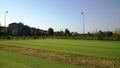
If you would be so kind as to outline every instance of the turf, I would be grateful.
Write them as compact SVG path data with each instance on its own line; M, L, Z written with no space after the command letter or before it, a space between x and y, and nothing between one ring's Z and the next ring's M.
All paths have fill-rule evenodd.
M89 40L73 40L57 39L40 39L36 40L2 40L1 39L0 44L5 45L9 45L22 47L31 48L45 50L49 50L53 51L64 52L68 53L81 55L92 56L105 58L112 59L120 60L120 42L118 41L99 41L91 40L93 41Z
M0 68L51 68L49 67L54 68L84 68L76 65L75 65L63 63L52 61L42 59L34 57L23 55L9 52L1 51L0 49Z

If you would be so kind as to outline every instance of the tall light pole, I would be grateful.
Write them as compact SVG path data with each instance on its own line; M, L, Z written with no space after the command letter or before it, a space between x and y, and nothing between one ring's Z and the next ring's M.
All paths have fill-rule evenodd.
M6 15L8 12L7 10L4 15L4 27L6 27Z
M85 15L82 11L81 13L83 16L83 35L85 32Z

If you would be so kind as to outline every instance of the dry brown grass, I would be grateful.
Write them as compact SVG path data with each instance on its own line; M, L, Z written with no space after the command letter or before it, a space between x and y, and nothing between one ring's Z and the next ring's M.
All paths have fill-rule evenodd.
M84 66L88 68L120 68L120 61L116 60L107 59L103 58L99 58L90 56L76 55L65 53L50 51L48 51L36 49L26 48L13 46L1 45L0 46L0 50L9 51L23 54L27 55L32 56L43 58L45 59L57 61L67 63L73 64L80 65Z

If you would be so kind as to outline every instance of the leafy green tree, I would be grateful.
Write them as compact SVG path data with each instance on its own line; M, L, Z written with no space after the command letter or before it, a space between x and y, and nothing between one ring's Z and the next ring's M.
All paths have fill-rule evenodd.
M53 28L49 28L48 31L48 35L53 36L54 34L54 32Z
M61 30L60 33L61 36L64 36L65 32L64 34L64 31Z
M109 37L113 35L114 34L110 31L106 31L105 33L104 31L104 35L107 37Z
M66 28L65 30L65 34L68 35L70 35L70 31Z
M112 38L114 39L112 40L120 40L120 34L114 33Z
M3 36L7 36L8 32L8 28L7 27L3 27L0 32L1 32Z
M95 34L95 39L99 40L103 40L104 34L101 30Z

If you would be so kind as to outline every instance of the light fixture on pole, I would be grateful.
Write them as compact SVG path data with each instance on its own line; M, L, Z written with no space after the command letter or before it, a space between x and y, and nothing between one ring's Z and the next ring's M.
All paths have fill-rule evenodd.
M81 13L83 16L83 35L85 32L85 15L82 11Z
M7 10L4 15L4 27L6 27L6 15L8 12Z

